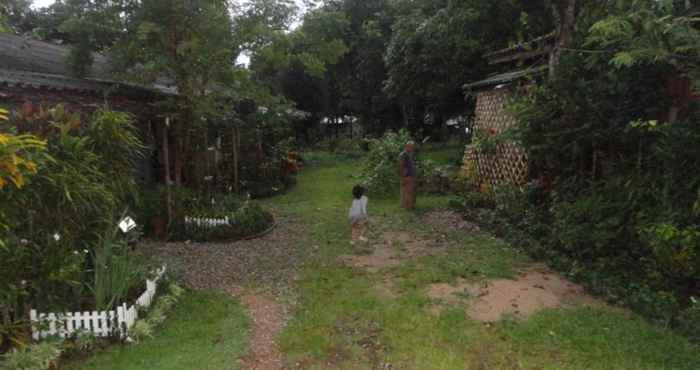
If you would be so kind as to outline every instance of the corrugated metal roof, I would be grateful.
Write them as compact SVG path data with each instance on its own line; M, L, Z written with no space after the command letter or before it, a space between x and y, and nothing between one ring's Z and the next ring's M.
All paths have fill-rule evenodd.
M52 74L21 71L4 69L0 69L0 84L5 86L43 89L60 91L65 90L84 92L98 92L100 93L111 92L151 94L155 93L169 95L173 95L177 93L174 89L162 86L155 86L151 88L119 82L88 78L76 78Z
M70 67L65 63L70 52L70 47L66 46L49 43L7 33L0 33L0 68L5 69L18 70L67 76L71 75ZM86 76L94 78L110 78L109 60L104 56L100 54L94 53L93 58L94 61L92 67Z
M547 70L547 66L541 66L534 68L530 68L523 70L499 74L479 81L463 85L463 90L473 90L503 84L507 84L517 80L529 77L536 77L544 74Z
M113 76L108 58L100 54L93 54L94 63L86 78L74 78L66 61L70 51L70 47L31 39L24 37L0 32L0 85L13 86L19 86L60 90L85 91L97 92L118 91L125 93L158 93L168 95L176 95L178 90L165 79L161 79L151 86L144 86L111 80Z

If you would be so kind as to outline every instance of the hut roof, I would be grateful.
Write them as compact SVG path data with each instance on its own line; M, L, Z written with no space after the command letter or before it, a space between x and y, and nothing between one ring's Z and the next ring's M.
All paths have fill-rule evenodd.
M128 95L150 95L154 94L167 95L176 95L176 90L163 86L159 86L147 87L120 82L90 78L76 78L53 74L31 72L5 69L0 68L0 86L31 88L59 91L95 92L99 93L108 92L118 92Z
M503 84L508 84L520 79L537 77L547 72L547 66L540 66L538 67L530 68L506 73L498 74L479 81L463 85L463 90L475 90Z
M72 75L70 69L66 62L68 56L70 52L70 47L32 39L7 33L0 33L0 68L11 70L20 70L32 72L68 76ZM100 54L94 53L92 67L88 72L87 76L94 78L109 78L109 60L104 56Z
M94 92L118 91L124 93L140 94L145 93L171 95L177 94L177 90L162 83L145 86L115 81L111 79L110 63L108 58L100 54L93 54L93 63L85 78L72 77L70 69L66 62L70 51L69 47L31 39L6 33L0 33L0 85L40 88L52 90L64 90Z

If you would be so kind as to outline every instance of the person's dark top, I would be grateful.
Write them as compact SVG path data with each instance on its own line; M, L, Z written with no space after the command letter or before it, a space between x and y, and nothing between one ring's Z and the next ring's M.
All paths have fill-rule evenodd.
M416 177L415 159L413 155L403 150L399 157L401 168L401 175L404 177Z

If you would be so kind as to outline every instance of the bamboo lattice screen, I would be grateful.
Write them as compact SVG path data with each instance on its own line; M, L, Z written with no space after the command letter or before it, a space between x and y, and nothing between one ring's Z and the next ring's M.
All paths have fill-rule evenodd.
M492 152L487 153L477 150L472 146L467 146L465 153L463 171L468 175L475 176L478 183L492 187L505 184L521 185L528 181L528 162L525 150L516 143L509 141L500 143ZM505 106L512 93L511 89L504 88L482 91L477 94L476 118L474 128L478 130L490 130L499 134L516 123L515 119L505 111Z

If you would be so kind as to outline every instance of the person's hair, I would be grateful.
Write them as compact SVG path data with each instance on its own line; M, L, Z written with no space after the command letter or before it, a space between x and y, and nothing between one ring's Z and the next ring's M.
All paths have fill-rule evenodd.
M355 199L359 199L363 196L365 191L364 187L360 186L361 185L356 185L355 187L354 185L352 192L353 196Z

